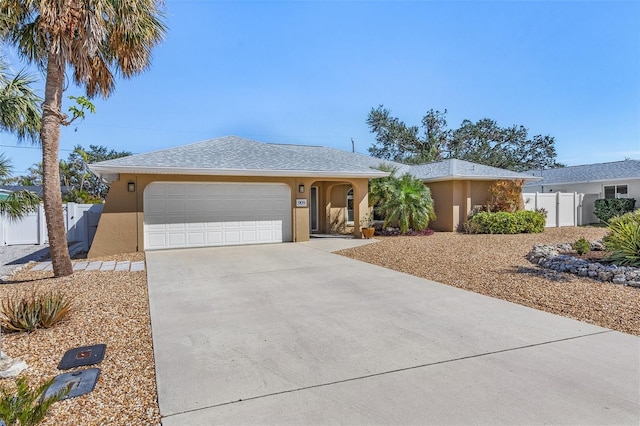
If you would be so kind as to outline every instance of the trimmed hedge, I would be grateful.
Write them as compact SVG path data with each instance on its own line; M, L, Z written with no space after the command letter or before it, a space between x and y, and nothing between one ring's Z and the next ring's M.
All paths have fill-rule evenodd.
M534 211L518 211L513 213L503 212L489 213L491 212L480 212L469 218L465 226L468 233L475 234L507 234L530 233L539 233L544 231L546 220L544 213Z
M612 199L597 199L594 203L595 208L594 213L597 218L603 223L607 223L614 217L623 215L634 210L636 202L635 198L614 198Z

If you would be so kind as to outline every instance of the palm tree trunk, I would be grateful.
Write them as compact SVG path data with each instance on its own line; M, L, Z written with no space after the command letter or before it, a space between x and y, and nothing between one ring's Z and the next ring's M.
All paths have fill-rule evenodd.
M49 250L55 277L67 276L73 274L73 269L68 249L62 204L58 155L59 150L60 128L63 118L61 110L64 74L64 61L55 54L49 53L47 64L45 95L43 106L41 132L43 180L43 200L49 240Z

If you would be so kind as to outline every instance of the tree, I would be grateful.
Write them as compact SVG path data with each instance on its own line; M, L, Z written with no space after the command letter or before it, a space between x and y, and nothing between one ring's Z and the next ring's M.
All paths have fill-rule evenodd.
M429 188L421 180L405 174L400 177L395 176L395 171L391 170L392 174L388 177L373 180L370 189L370 203L375 206L384 216L384 227L397 223L402 234L406 234L410 228L417 231L421 231L427 228L430 221L436 218L433 202Z
M397 118L392 117L389 110L380 105L370 111L367 121L371 132L376 134L376 142L369 150L370 154L379 158L410 164L417 164L449 158L454 158L516 171L544 168L561 167L556 161L555 139L550 136L536 135L532 138L528 138L528 130L523 126L500 127L494 120L484 118L474 123L469 120L464 120L459 128L454 130L448 129L446 118L447 111L429 110L422 120L423 135L419 135L420 129L416 126L408 126Z
M535 135L532 140L528 138L528 130L523 126L500 127L495 120L485 118L473 123L467 119L463 121L460 128L454 131L446 155L450 158L456 158L464 160L520 172L527 170L562 166L555 161L556 160L555 139L550 136Z
M69 65L73 70L73 79L77 85L85 88L87 95L91 98L97 95L107 98L115 88L115 72L129 78L149 68L152 48L160 42L166 30L162 21L161 0L68 0L35 2L30 0L0 0L0 15L4 20L0 34L3 39L15 45L23 58L41 67L45 74L45 89L40 136L43 154L43 190L44 206L47 223L51 257L55 276L65 276L73 273L66 240L63 215L58 156L60 135L60 126L69 124L68 117L61 112L66 69Z
M6 62L0 57L0 130L14 133L20 141L28 139L35 143L38 139L41 121L40 104L43 100L35 94L31 87L35 80L29 75L22 71L12 76Z
M108 191L109 186L96 176L89 170L88 165L94 163L123 157L131 155L131 152L110 150L106 146L90 145L89 150L85 150L81 145L77 145L69 156L66 162L61 161L61 174L62 178L67 180L63 183L71 188L68 194L68 199L74 201L78 199L85 201L97 201L104 200ZM62 169L66 166L66 170Z
M19 219L23 217L28 213L32 211L36 211L42 200L35 194L27 190L21 190L19 191L14 191L5 198L0 200L0 212L8 215L10 219ZM10 160L5 157L4 154L0 154L0 179L2 179L9 175L11 171L11 165Z
M372 132L376 134L376 144L369 148L370 155L379 158L409 164L416 164L439 160L441 152L441 146L447 142L449 132L446 128L445 112L430 110L422 121L425 132L425 136L421 139L418 126L408 126L397 118L391 117L389 111L381 105L377 108L372 108L366 121Z
M34 81L32 77L22 71L14 75L9 74L8 64L0 57L0 130L14 133L20 142L27 139L37 143L40 126L40 112L39 105L41 100L32 89L31 85ZM11 219L19 219L29 212L36 210L41 201L39 197L28 191L14 191L5 199L0 200L0 213L7 213ZM11 173L11 161L0 153L0 180L6 181Z

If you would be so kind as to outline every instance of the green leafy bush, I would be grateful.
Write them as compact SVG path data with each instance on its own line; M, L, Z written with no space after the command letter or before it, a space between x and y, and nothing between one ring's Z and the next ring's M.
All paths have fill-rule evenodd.
M39 294L34 292L27 296L18 296L16 295L3 298L1 305L2 315L0 322L2 329L11 332L33 331L37 328L49 328L56 324L67 316L71 307L71 300L61 293L50 292Z
M544 214L540 212L532 211L518 211L513 213L505 212L498 212L494 213L486 212L480 212L469 218L465 226L468 233L477 234L506 234L529 233L536 233L543 232L546 221Z
M608 227L609 232L604 239L605 250L609 253L608 259L616 264L640 267L640 208L634 212L628 213L621 216L610 219Z
M26 426L37 425L43 420L52 404L67 395L70 389L68 388L46 399L42 399L42 396L52 384L53 379L48 381L35 390L31 390L27 383L25 378L21 377L16 381L17 389L15 393L9 391L3 387L0 387L0 418L4 421L7 426Z
M595 200L594 205L595 207L594 214L602 223L608 223L610 219L617 216L621 216L626 213L634 211L636 200L633 198L620 198L618 199L601 199Z
M583 237L582 237L578 239L578 240L574 242L572 246L575 251L580 255L586 254L590 252L591 250L591 244Z

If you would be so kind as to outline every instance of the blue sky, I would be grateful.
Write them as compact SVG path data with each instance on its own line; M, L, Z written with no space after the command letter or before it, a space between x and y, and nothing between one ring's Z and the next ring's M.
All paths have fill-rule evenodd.
M94 144L139 153L180 145L231 134L266 142L312 144L350 150L353 137L357 151L365 154L375 139L364 122L371 108L382 104L408 124L418 124L428 109L448 109L449 126L456 129L464 119L493 118L502 126L523 124L531 133L555 136L559 162L571 165L640 158L640 2L520 1L485 2L371 1L226 2L168 0L166 4L168 32L166 40L155 50L152 68L136 78L118 81L116 91L108 100L96 99L97 113L62 131L60 158L66 158L73 146ZM15 174L21 174L40 158L40 152L27 144L17 145L14 136L0 133L0 150L13 160ZM10 49L2 48L16 69L20 67ZM81 89L70 86L67 95L82 95Z

